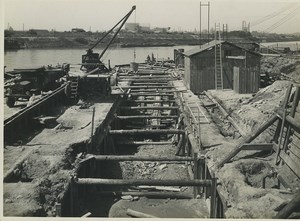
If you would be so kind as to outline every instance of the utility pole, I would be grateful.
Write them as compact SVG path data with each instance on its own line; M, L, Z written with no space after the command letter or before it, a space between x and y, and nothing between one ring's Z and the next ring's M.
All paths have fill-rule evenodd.
M201 31L202 27L201 26L202 22L201 17L202 19L201 9L203 5L203 7L207 6L208 10L208 27L207 40L209 43L209 24L210 20L209 22L210 10L210 2L206 3L208 4L202 4L200 1L200 22L199 29L200 27L199 34L199 44L201 49L201 42L202 38Z
M24 22L23 24L23 33L24 31Z

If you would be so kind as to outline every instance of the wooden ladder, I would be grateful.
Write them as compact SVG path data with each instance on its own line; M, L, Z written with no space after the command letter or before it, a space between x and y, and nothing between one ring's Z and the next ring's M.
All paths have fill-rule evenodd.
M215 39L216 43L215 48L215 89L218 90L223 90L223 76L222 59L222 49L221 45L222 45L221 41L220 24L215 24Z
M71 77L71 82L70 86L71 86L70 94L70 98L72 99L76 99L78 95L79 78L80 77L73 77L72 79Z

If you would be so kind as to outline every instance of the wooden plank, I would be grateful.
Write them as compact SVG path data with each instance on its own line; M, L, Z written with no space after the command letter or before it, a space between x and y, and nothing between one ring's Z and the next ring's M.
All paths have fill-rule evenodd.
M119 185L123 186L140 185L146 185L167 186L211 186L212 183L211 180L201 180L197 179L193 180L178 180L180 179L174 180L170 179L164 180L154 180L132 179L128 180L118 179L111 179L91 178L76 178L78 179L74 181L80 185Z
M130 102L139 103L174 103L177 101L175 100L146 100L142 99L144 100L130 100Z
M265 151L272 150L273 148L273 144L269 143L257 144L250 144L246 143L248 144L243 144L243 147L242 145L241 150L260 150Z
M145 115L135 115L133 116L116 116L116 118L121 119L125 119L123 120L130 119L176 119L179 117L175 115L161 116Z
M165 141L167 142L159 142L143 141L118 141L116 142L120 145L171 145L174 143L170 141L171 142Z
M127 135L132 134L130 135L147 134L184 134L185 130L173 129L162 129L150 130L140 129L137 129L133 130L109 130L109 133L113 135Z
M286 154L283 152L281 152L280 155L281 158L288 166L299 178L300 176L300 163L299 161L295 161Z
M138 107L134 106L120 106L119 109L126 110L178 110L178 106L136 106Z
M174 93L130 93L131 96L174 96Z
M194 197L190 194L181 192L160 191L155 191L157 192L151 191L118 191L112 190L114 191L103 191L95 193L96 195L105 196L140 196L142 197L143 196L151 198L168 198L175 199L191 199Z
M94 155L88 154L87 156L88 158L91 157L95 159L95 160L104 161L193 161L193 159L192 157L182 156L169 156L171 157L163 156L157 156L159 157L153 156L143 156L125 155Z
M300 191L298 191L291 201L280 211L278 212L274 218L277 219L287 219L298 207L299 209L300 199Z

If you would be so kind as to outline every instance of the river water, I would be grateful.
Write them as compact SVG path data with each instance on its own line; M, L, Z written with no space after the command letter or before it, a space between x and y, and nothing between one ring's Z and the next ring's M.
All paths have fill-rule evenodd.
M86 53L85 49L71 49L28 49L13 51L8 51L4 53L4 62L7 67L6 69L7 71L12 70L15 68L26 68L39 67L45 65L53 65L65 63L76 64L81 63L81 56ZM188 46L184 46L164 47L147 47L125 48L110 48L105 54L103 58L103 62L107 65L109 59L112 67L118 64L127 64L133 61L140 62L144 62L148 55L153 54L155 58L169 58L173 59L173 53L174 49L182 48L186 51L193 48L198 46ZM263 46L270 47L289 47L293 50L300 50L300 41L294 41L292 42L276 42L262 43ZM99 48L95 48L94 52L101 53L103 49ZM136 58L134 61L134 52L136 54Z
M81 63L81 56L86 53L85 49L23 49L25 50L10 51L4 52L4 64L7 66L6 71L12 70L15 68L22 68L39 67L45 65L53 65L65 63L76 64ZM111 48L104 54L103 58L103 62L107 65L109 59L112 67L116 65L123 64L127 64L134 61L139 62L144 62L149 54L150 58L153 52L154 58L162 58L167 59L168 57L173 60L174 49L182 48L186 51L195 47L196 46L176 46L172 47L147 47L125 48ZM93 52L101 53L103 49L99 48L95 48ZM134 59L134 54L136 55L136 59Z

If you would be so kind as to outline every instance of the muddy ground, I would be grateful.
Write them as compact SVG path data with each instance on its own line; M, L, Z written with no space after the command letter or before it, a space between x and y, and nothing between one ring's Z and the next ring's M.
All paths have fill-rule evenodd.
M86 146L90 139L91 135L92 107L95 107L95 128L99 126L105 118L113 103L113 100L106 101L78 102L80 103L67 109L56 120L54 125L47 126L33 138L27 142L21 144L17 142L13 145L6 145L4 149L4 176L12 174L11 178L4 184L3 193L4 191L4 216L55 216L55 203L59 202L64 192L67 188L68 184L77 155L81 152L86 150Z

